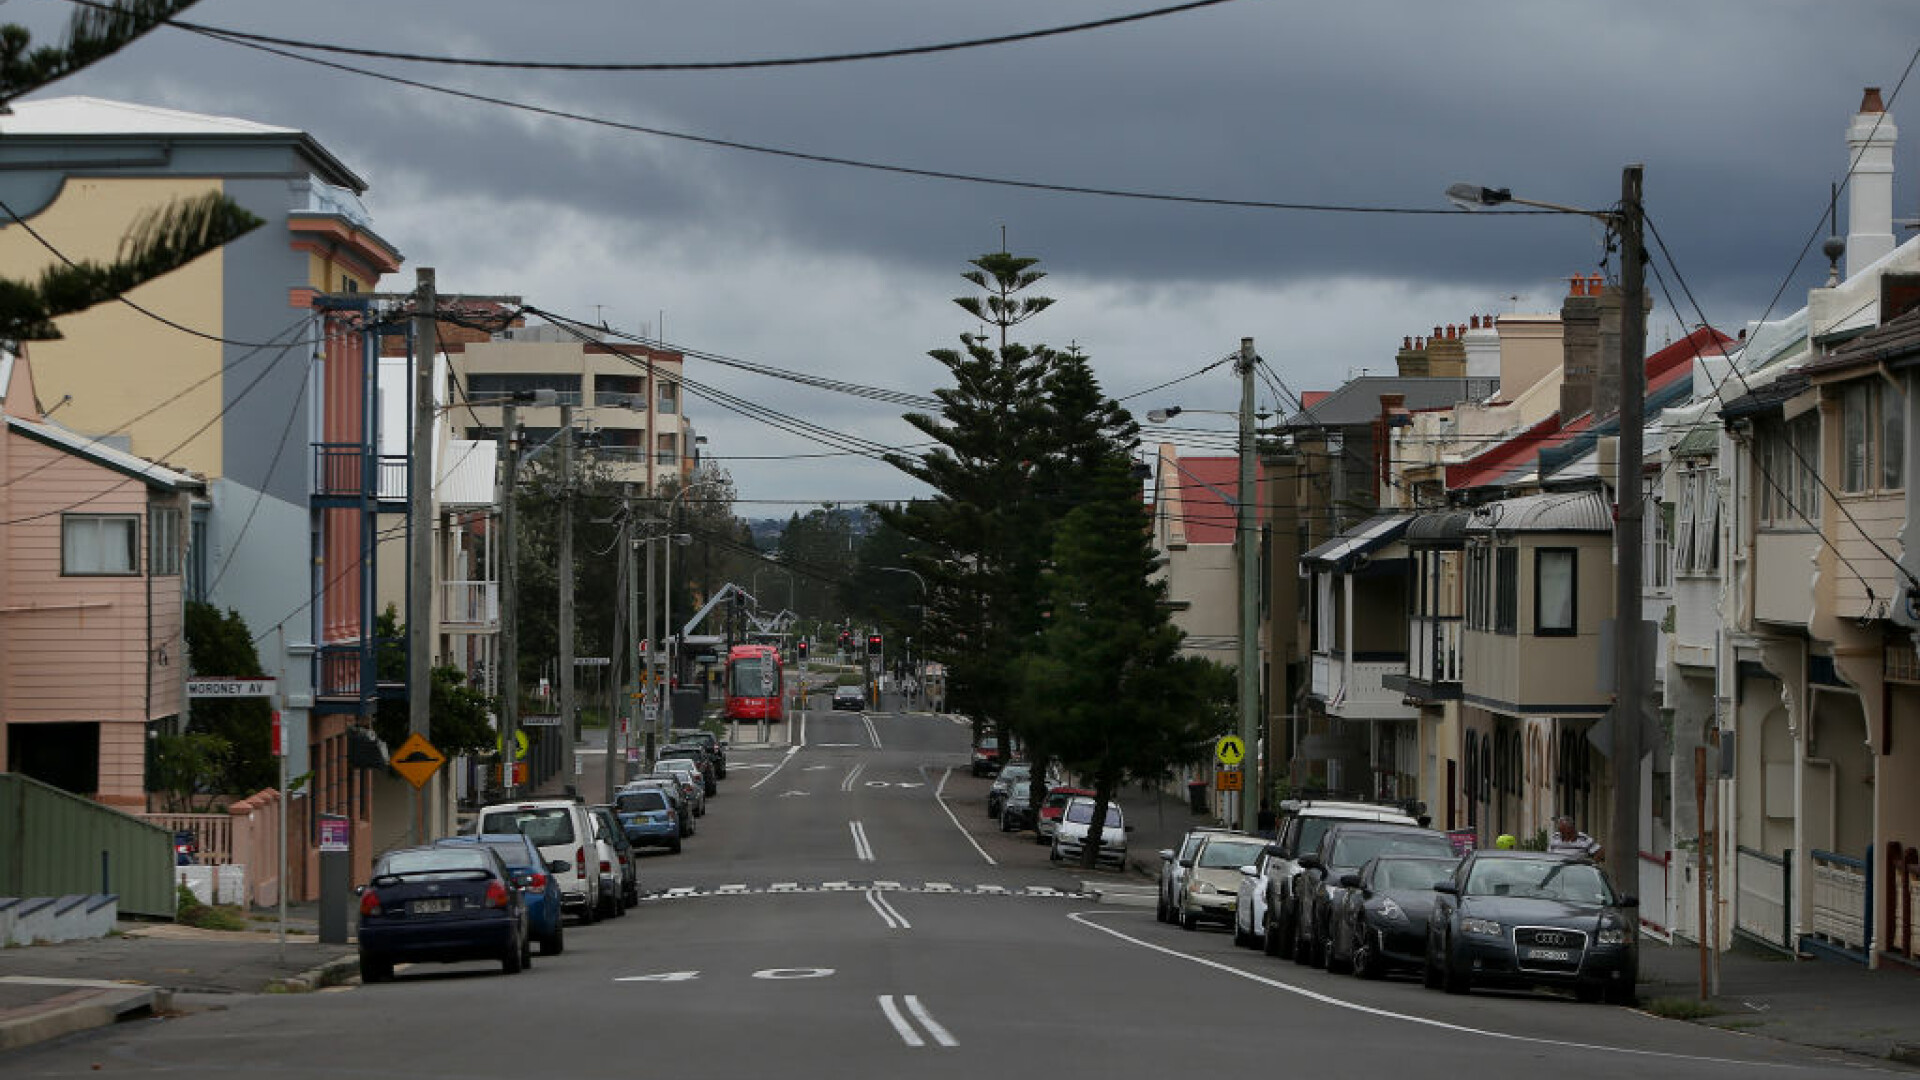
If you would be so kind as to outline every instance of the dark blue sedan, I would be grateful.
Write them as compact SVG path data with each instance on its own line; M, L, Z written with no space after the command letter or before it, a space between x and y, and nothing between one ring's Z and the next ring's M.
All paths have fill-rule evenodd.
M1335 910L1330 963L1351 966L1353 973L1363 979L1380 977L1393 970L1419 970L1424 963L1429 918L1435 902L1434 885L1448 881L1459 862L1458 858L1384 854L1368 862L1357 874L1346 875L1341 884L1346 888Z
M435 846L470 847L483 842L500 856L520 891L527 910L529 932L543 955L558 955L564 951L564 934L562 902L555 875L570 867L543 863L539 850L529 837L519 833L494 833L477 837L467 836L442 839Z
M616 795L613 805L628 840L634 847L651 846L664 847L675 853L681 852L682 844L678 811L665 792L655 787L621 791Z
M464 849L436 846L400 849L381 856L368 883L360 892L358 939L360 968L363 984L391 979L395 962L497 960L505 974L517 974L531 963L531 944L525 903L505 864L490 847L475 844Z

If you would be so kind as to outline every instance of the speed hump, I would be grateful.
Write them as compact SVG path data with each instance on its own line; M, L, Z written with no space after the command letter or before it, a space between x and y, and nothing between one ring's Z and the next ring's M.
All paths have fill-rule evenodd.
M1235 735L1226 735L1217 740L1215 755L1218 763L1231 766L1241 764L1245 758L1245 745L1242 739Z

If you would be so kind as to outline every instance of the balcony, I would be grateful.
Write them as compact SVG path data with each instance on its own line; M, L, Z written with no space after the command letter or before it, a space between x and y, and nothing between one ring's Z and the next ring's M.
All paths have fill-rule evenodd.
M369 499L390 503L405 504L409 496L409 458L405 454L383 455L370 453L367 447L356 443L316 443L314 447L314 498L315 505L341 507L358 505Z
M494 581L455 580L441 582L439 617L443 630L455 632L498 632L500 625L499 598L499 583Z
M1312 657L1310 692L1325 703L1326 712L1331 716L1352 720L1396 720L1417 718L1417 710L1405 704L1403 691L1386 685L1389 677L1405 677L1408 669L1406 653L1357 653L1351 658L1340 652L1316 652Z
M1404 673L1386 675L1382 680L1385 687L1409 697L1426 701L1457 700L1461 695L1462 659L1462 619L1458 616L1414 615L1409 620L1409 660Z

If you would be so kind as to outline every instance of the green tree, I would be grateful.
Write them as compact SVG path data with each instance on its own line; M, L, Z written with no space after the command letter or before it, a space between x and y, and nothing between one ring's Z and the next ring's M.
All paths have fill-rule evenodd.
M108 264L85 260L57 261L32 282L0 278L0 342L59 339L54 320L121 296L138 285L170 272L260 226L264 222L222 193L212 192L149 210L122 240L116 258ZM32 48L30 31L16 24L0 25L0 108L15 98L68 76L110 55L194 4L195 0L115 0L111 4L76 6L63 45Z
M198 698L189 701L187 732L215 736L228 750L211 782L217 793L238 798L277 785L277 762L271 752L271 705L266 698L220 699ZM204 677L265 678L249 627L236 610L224 613L204 602L189 602L185 611L185 633L192 673Z
M1129 455L1117 444L1089 476L1090 496L1066 516L1057 532L1048 582L1049 619L1040 645L1020 666L1020 696L1026 715L1036 718L1034 739L1094 786L1097 822L1124 780L1161 781L1174 765L1192 760L1208 736L1231 730L1234 680L1226 668L1205 659L1180 656L1181 632L1170 622L1163 583L1154 579L1157 562L1147 515ZM1092 866L1098 855L1096 830L1082 854L1085 865Z
M219 796L232 749L225 739L208 733L188 732L180 735L159 735L152 740L147 761L149 790L161 795L166 811L179 813L204 812L211 808Z
M429 742L446 756L492 752L496 747L496 735L489 718L495 699L467 685L465 673L455 667L442 665L432 669L429 696ZM376 619L376 665L379 679L384 682L404 682L407 674L406 627L399 619L397 608L390 604ZM406 699L381 699L374 720L375 732L390 752L399 748L410 735L410 715Z

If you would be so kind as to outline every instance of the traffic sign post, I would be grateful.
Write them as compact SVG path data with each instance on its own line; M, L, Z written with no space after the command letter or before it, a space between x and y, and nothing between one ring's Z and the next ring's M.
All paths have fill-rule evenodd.
M393 768L412 784L416 791L422 788L427 782L445 763L445 756L422 735L414 732L394 753L389 762ZM519 742L524 746L525 737L522 733Z
M1244 761L1246 752L1245 745L1241 738L1235 735L1225 735L1216 742L1215 755L1217 763L1229 766L1238 766Z

